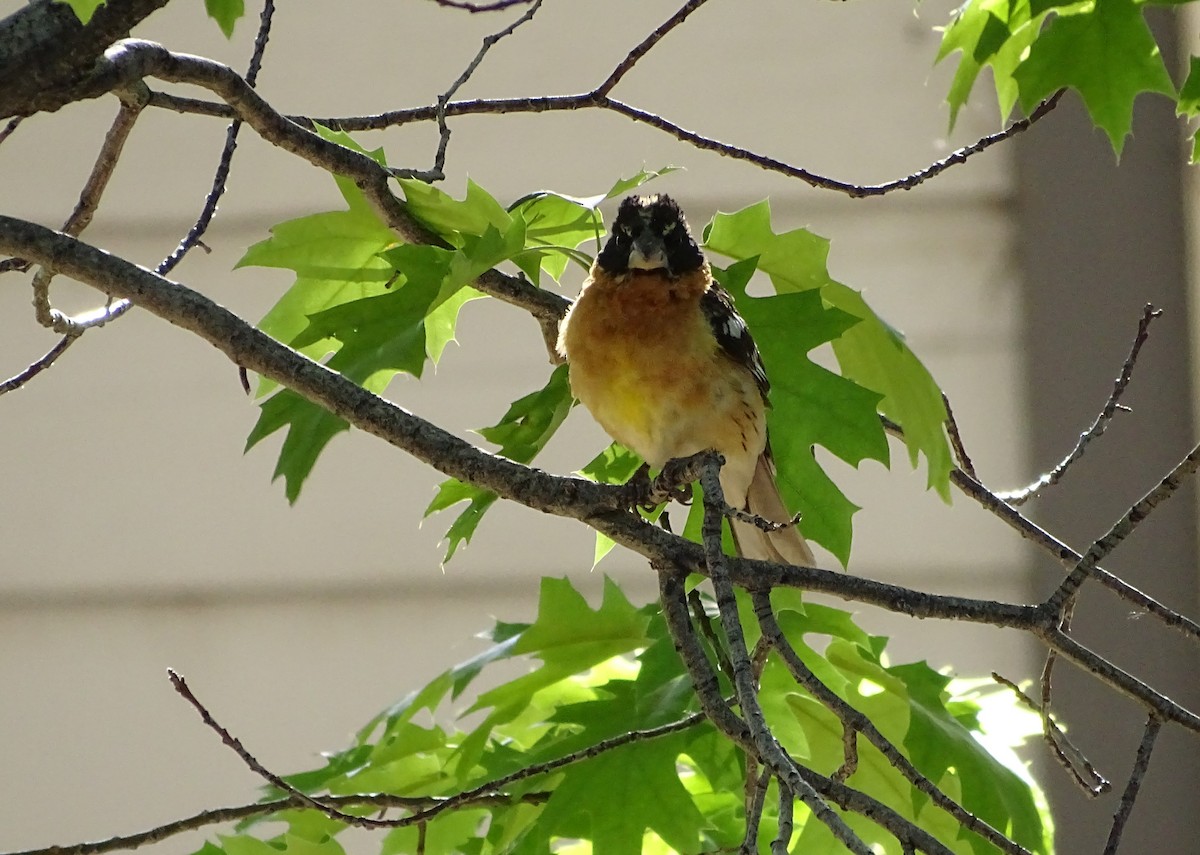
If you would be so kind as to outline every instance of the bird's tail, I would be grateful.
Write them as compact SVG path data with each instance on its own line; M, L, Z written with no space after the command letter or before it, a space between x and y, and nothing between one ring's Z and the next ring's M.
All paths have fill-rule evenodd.
M803 566L815 566L815 559L810 547L794 525L771 532L766 532L749 522L731 519L731 529L740 554L744 557ZM783 501L778 489L774 464L768 454L761 454L747 493L745 510L771 522L788 523L792 517Z

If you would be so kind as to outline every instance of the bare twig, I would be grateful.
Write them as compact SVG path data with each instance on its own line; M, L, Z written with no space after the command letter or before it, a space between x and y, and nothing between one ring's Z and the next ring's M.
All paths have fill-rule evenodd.
M747 162L762 169L799 180L815 188L838 192L854 198L881 196L895 191L912 189L952 167L1028 129L1056 107L1065 90L1060 90L1039 105L1027 118L1016 121L1003 130L986 136L907 176L878 184L861 184L824 176L775 158L686 129L661 116L614 99L598 91L598 87L588 92L572 95L484 99L446 103L443 108L446 116L553 112L592 109L608 110L654 128L696 148ZM396 110L366 116L326 117L290 116L289 120L309 128L315 123L347 131L376 130L422 121L436 121L440 107L436 105ZM151 97L151 105L177 111L227 117L234 114L230 107L154 92Z
M743 855L754 855L758 850L757 841L762 814L765 804L766 795L771 778L770 771L765 769L755 778L749 778L748 783L752 780L754 785L752 791L749 795L746 814L746 827L742 845L740 851Z
M1081 434L1075 446L1069 454L1052 469L1027 486L1016 490L996 493L999 498L1015 506L1019 506L1035 496L1044 488L1058 483L1066 472L1083 454L1087 446L1102 435L1116 412L1126 409L1119 401L1129 382L1141 348L1148 336L1148 329L1152 320L1163 314L1151 304L1146 304L1130 352L1124 363L1110 395L1100 413L1088 430ZM964 470L974 478L974 473L964 466Z
M1018 699L1041 717L1044 739L1054 757L1073 778L1089 797L1095 797L1111 790L1111 785L1095 768L1085 755L1073 743L1056 722L1047 706L1040 704L1023 691L1017 684L996 672L992 672L991 677L998 683L1010 689Z
M794 797L786 786L780 785L779 790L778 815L778 832L771 845L771 855L787 855L793 830Z
M512 783L540 776L629 744L651 740L694 727L706 721L706 715L699 713L659 727L630 731L552 760L526 766L514 772L452 796L436 798L426 797L401 806L414 810L409 816L393 819L377 819L344 813L332 796L316 799L297 789L267 769L243 746L241 742L217 721L176 672L169 670L168 674L176 691L196 709L205 724L220 736L222 742L237 754L250 769L289 796L287 802L298 802L298 806L311 808L341 822L367 828L396 828L423 824L444 812L490 799Z
M958 468L950 472L950 483L1007 524L1023 537L1050 554L1064 566L1074 569L1083 558L1081 554L1034 523L975 479ZM1166 625L1194 638L1200 639L1200 623L1174 610L1113 574L1097 565L1090 569L1090 575L1122 599L1153 615ZM903 439L904 433L901 427L886 417L880 417L886 431Z
M236 118L226 129L226 138L210 190L206 197L201 212L193 226L172 253L162 260L155 270L162 275L167 275L180 263L190 250L200 243L218 209L219 202L224 193L228 179L242 121ZM274 12L274 0L265 0L260 16L260 22L245 77L247 87L254 88L270 33Z
M946 428L949 439L960 469L972 478L977 478L973 464L965 448L948 396L943 391L942 398L946 413Z
M80 333L70 333L63 336L56 345L40 358L31 364L25 369L0 383L0 395L7 393L19 388L53 365L56 360L79 338Z
M1124 829L1127 823L1147 771L1154 745L1162 724L1161 720L1152 713L1147 719L1142 740L1139 745L1134 764L1119 806L1115 814L1103 855L1116 855Z
M182 676L168 668L168 675L175 690L197 711L205 725L218 734L224 744L236 753L251 770L275 787L300 802L302 806L315 809L332 818L348 824L366 827L381 827L381 821L346 813L331 805L314 798L296 788L261 764L243 745L240 740L219 723L191 690Z
M859 757L857 747L857 729L843 721L843 763L831 776L834 781L844 782L857 771Z
M440 6L467 11L473 13L497 11L531 2L531 0L495 0L491 2L477 3L466 0L432 0Z
M442 246L447 244L417 221L387 187L390 176L431 179L427 171L386 169L368 156L325 139L279 114L231 68L209 59L173 53L154 43L131 39L117 43L107 52L101 75L105 87L111 88L152 75L173 82L188 83L209 89L235 107L235 114L266 140L324 170L354 179L382 220L406 241ZM472 283L483 292L529 311L540 322L557 324L570 302L522 279L490 269Z
M146 102L131 92L122 98L118 112L107 133L75 207L63 225L62 233L78 236L91 222L130 134ZM44 267L35 274L33 283L35 315L40 323L64 336L59 342L38 360L0 385L0 394L19 388L49 367L91 326L99 326L111 319L107 315L112 308L111 301L102 310L72 317L53 308L50 302L49 290L53 269ZM12 269L26 269L30 266L24 258L9 259Z
M446 105L463 84L469 79L491 49L495 44L532 19L542 5L543 0L534 0L528 10L511 24L499 31L485 37L477 54L447 90L437 98L436 120L439 128L439 141L430 175L430 180L442 180L445 176L444 169L447 149L451 132L446 120Z
M17 129L25 117L21 116L17 116L9 120L0 132L0 144L7 140Z
M1098 563L1135 530L1138 524L1148 516L1159 504L1172 496L1189 476L1193 475L1200 466L1200 445L1196 445L1183 459L1157 486L1136 503L1099 539L1095 541L1047 602L1047 607L1060 611L1089 575L1093 575Z
M694 622L703 637L707 639L712 650L717 666L718 671L725 674L732 680L732 666L730 662L724 645L714 629L712 620L706 612L699 589L692 589L688 594L688 601Z
M210 809L133 834L111 837L103 840L67 845L55 845L42 848L6 853L6 855L102 855L109 852L131 850L162 841L179 834L218 824L262 817L286 810L305 807L305 802L293 797L229 807ZM324 803L343 808L369 807L382 809L395 808L410 810L437 804L444 799L425 796L406 797L387 794L330 795L323 798ZM506 793L488 793L462 805L507 805L516 800L531 804L541 804L548 800L549 793L534 792L518 796Z
M674 14L656 28L641 42L629 51L627 55L612 71L590 94L598 99L606 96L635 65L666 35L685 20L694 11L704 4L708 0L688 0Z

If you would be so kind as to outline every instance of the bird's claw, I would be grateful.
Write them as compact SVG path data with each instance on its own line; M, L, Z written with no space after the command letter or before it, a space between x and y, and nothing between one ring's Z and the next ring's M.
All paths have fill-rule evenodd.
M644 462L625 484L628 506L632 508L637 507L648 512L669 501L676 501L689 506L692 500L692 492L688 484L680 483L678 468L672 465L676 461L670 461L659 475L653 479L649 478L649 465Z

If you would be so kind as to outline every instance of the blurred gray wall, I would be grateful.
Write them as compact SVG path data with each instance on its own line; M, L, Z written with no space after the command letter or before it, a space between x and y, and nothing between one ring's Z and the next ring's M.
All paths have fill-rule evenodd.
M227 361L205 344L139 311L88 336L49 372L0 403L0 799L0 851L135 831L202 808L254 799L258 783L171 692L164 669L178 668L224 723L273 770L307 768L381 707L479 648L472 636L492 621L531 618L540 575L564 575L591 592L607 572L643 601L653 597L653 577L639 560L617 553L591 572L592 536L576 525L514 508L494 508L470 546L443 569L438 541L451 517L420 521L439 475L358 432L335 438L292 508L271 478L278 436L243 457L242 446L257 413ZM612 114L590 113L467 117L453 122L447 190L460 196L467 173L504 201L541 187L582 195L605 191L616 177L669 164L687 167L653 185L680 198L696 224L770 195L778 229L805 225L834 240L829 267L907 335L949 394L982 478L998 488L1022 483L1067 449L1108 394L1104 382L1089 383L1058 420L1041 424L1041 377L1074 371L1038 348L1079 348L1103 378L1115 375L1136 322L1136 308L1111 304L1112 336L1098 339L1066 312L1052 337L1040 335L1028 276L1063 246L1030 251L1026 175L1014 163L1041 162L1058 116L1027 133L1028 149L1000 146L913 192L854 202L690 147ZM911 173L998 126L986 80L948 138L943 97L953 67L929 68L949 5L823 4L711 2L659 45L613 94L690 128L847 181L878 182ZM503 19L379 0L345 5L282 4L260 79L260 91L280 109L325 117L432 103ZM965 499L944 506L894 446L895 472L830 465L859 512L851 571L932 590L1026 600L1060 572ZM218 120L146 111L87 239L153 267L189 227L208 189L225 128ZM256 320L290 283L282 271L231 267L275 222L342 205L329 177L244 133L217 224L175 276ZM597 83L647 31L674 11L673 2L550 3L530 25L494 49L460 98L584 91ZM510 401L541 385L548 370L535 325L520 312L484 301L469 304L441 367L421 382L398 378L388 397L460 433L496 421ZM68 214L117 103L110 97L30 120L0 148L0 208L54 225ZM966 676L998 670L1017 680L1036 674L1033 645L1000 631L900 619L861 609L871 632L893 635L893 661L923 658ZM178 0L134 34L244 67L257 17L253 9L226 43L195 0ZM27 289L11 275L0 289L0 375L13 374L55 341L32 322ZM1102 515L1134 499L1187 447L1191 414L1176 407L1170 442L1119 445L1134 473ZM1140 377L1180 403L1191 400L1183 274L1160 299L1175 324L1149 344L1183 352L1172 375ZM577 470L605 441L583 412L577 412L538 463L553 472ZM368 146L385 145L392 165L428 165L434 130L426 125L359 137ZM1156 536L1177 543L1181 562L1170 567L1195 600L1194 512L1187 498ZM55 284L64 306L91 305L94 295ZM1193 836L1160 842L1156 852L1195 852ZM1131 760L1137 732L1099 736L1120 742L1119 756ZM1157 230L1180 237L1178 210L1161 214ZM1116 805L1112 798L1083 815L1097 828ZM1173 165L1178 147L1164 142L1148 159ZM170 853L198 846L195 834L162 847ZM1144 301L1137 282L1123 282L1131 306ZM1131 832L1154 827L1141 803ZM1103 528L1068 532L1082 546ZM1072 794L1063 810L1085 810ZM1181 265L1179 245L1163 251ZM21 4L0 0L0 15Z

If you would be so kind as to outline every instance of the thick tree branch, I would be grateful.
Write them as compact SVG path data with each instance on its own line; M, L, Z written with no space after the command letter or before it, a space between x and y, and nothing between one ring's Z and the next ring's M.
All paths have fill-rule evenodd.
M203 295L145 269L39 225L0 215L0 250L21 255L115 296L132 302L210 342L238 364L276 380L360 428L382 438L450 476L481 486L535 509L574 517L620 507L621 490L580 478L557 478L483 451L368 392L342 376L284 346Z
M108 47L118 40L128 36L133 27L170 0L109 0L98 8L87 25L83 25L69 6L50 0L35 0L0 22L0 118L29 115L41 111L53 111L82 97L76 88L92 73L94 65Z

